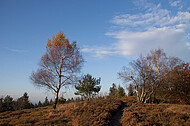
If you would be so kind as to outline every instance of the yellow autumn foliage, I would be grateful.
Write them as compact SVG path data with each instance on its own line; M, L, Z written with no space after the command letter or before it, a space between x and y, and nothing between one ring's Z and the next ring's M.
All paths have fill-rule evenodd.
M58 32L54 37L53 35L52 40L48 39L47 41L46 48L52 48L63 47L61 46L68 48L68 49L73 47L72 46L71 44L70 44L68 39L66 38L65 37L63 33L64 32Z

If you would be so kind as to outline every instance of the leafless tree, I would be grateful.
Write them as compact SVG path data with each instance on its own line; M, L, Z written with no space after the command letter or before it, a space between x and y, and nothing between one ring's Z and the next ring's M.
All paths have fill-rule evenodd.
M62 86L63 87L64 86L73 84L73 78L75 73L79 71L83 62L83 59L76 44L76 42L70 43L68 39L64 36L62 32L58 32L57 35L52 37L52 40L48 39L46 46L46 53L41 57L40 64L40 68L36 72L32 72L30 78L36 86L44 87L51 91L55 96L55 102L53 107L55 110L58 99L59 92Z
M135 60L131 62L130 63L130 67L126 67L124 66L122 71L118 73L119 77L125 81L126 82L133 83L134 85L135 91L137 96L137 100L140 102L145 103L149 100L151 100L152 95L154 94L157 89L161 86L162 80L166 75L168 71L177 65L182 61L177 58L173 57L166 57L166 55L163 51L162 49L155 49L157 50L153 50L145 57L141 55Z

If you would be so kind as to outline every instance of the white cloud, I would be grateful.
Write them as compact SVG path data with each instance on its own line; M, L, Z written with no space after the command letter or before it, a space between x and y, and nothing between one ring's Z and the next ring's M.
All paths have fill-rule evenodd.
M95 57L102 58L103 58L108 55L111 56L115 56L120 53L119 52L119 51L113 47L110 46L110 47L105 48L107 47L85 47L80 50L83 52L94 54L95 54Z
M124 14L115 16L112 20L112 22L114 25L121 26L125 26L126 28L130 28L130 27L134 28L138 28L139 27L142 29L146 30L151 27L161 27L169 25L173 25L183 23L188 23L190 20L190 13L188 12L183 12L179 11L176 16L171 16L169 11L165 9L161 9L161 5L159 4L153 8L150 8L148 12L143 14L142 13L138 14L131 15L129 14Z
M114 34L108 34L110 35L114 36L113 37L118 39L118 41L116 45L116 48L122 53L119 55L127 56L134 55L138 55L141 53L147 53L152 49L158 48L162 48L170 55L184 55L184 52L187 53L189 52L190 54L190 50L187 50L185 44L181 43L185 41L185 33L184 29L180 29L175 27L164 27L160 28L156 28L150 29L144 32L139 32L121 31Z
M119 31L105 33L107 34L105 35L109 35L118 40L115 44L117 49L120 50L120 55L127 56L134 55L138 55L141 53L147 53L152 49L158 48L162 48L166 51L168 55L177 56L185 60L189 58L190 50L188 49L189 45L186 44L187 29L189 29L190 13L188 12L177 11L176 15L171 15L170 11L165 9L161 9L161 4L158 4L158 5L148 9L149 10L145 12L147 13L129 14L116 15L112 20L113 25L119 29L120 27Z
M190 50L190 43L186 43L186 45Z
M174 2L170 1L170 5L175 7L176 6L177 6L182 2L178 0L179 1L172 1Z
M189 27L190 16L190 12L186 11L179 11L175 14L170 11L166 9L162 9L161 4L155 5L151 4L145 7L147 11L145 13L129 14L127 13L114 16L111 21L113 25L117 30L112 29L112 32L108 32L104 35L110 36L118 40L108 48L104 48L100 47L96 50L88 49L92 53L96 53L94 54L104 56L108 55L115 56L121 55L119 56L130 56L139 55L140 53L147 54L151 49L162 48L168 55L175 56L179 57L185 60L189 59L190 49L189 43L187 43L187 35ZM178 4L179 2L174 3ZM143 1L145 0L140 0Z
M134 6L135 4L138 8L143 9L151 8L151 7L155 5L151 3L146 0L133 0Z
M29 51L18 49L9 48L5 47L6 50L16 53L24 53Z

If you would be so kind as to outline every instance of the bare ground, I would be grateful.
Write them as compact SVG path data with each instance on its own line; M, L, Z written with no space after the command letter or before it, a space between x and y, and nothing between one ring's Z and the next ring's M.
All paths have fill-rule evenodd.
M121 108L115 113L110 121L110 124L107 126L123 126L120 124L120 120L123 114L123 110L126 106L124 105L127 103L123 102Z

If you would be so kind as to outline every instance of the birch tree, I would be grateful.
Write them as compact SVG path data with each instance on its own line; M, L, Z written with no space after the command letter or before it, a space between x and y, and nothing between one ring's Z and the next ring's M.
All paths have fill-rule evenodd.
M55 109L58 100L58 96L61 88L67 85L69 85L73 84L73 78L76 72L80 70L83 59L78 47L77 46L76 42L70 43L68 39L66 38L62 32L58 32L55 36L52 37L52 40L48 39L47 41L46 48L46 52L41 58L40 63L40 67L36 72L32 72L30 78L35 85L46 88L50 91L55 95L55 100L53 108Z
M128 67L124 66L122 71L118 73L119 77L124 81L126 82L133 83L134 87L137 97L137 101L144 103L151 100L152 96L155 95L156 90L162 85L163 78L168 74L166 73L181 62L181 60L180 59L173 57L167 57L165 53L164 53L162 49L158 49L154 50L151 50L149 54L145 57L141 55L135 60L129 63L130 67Z

